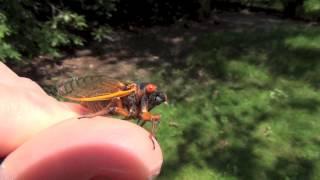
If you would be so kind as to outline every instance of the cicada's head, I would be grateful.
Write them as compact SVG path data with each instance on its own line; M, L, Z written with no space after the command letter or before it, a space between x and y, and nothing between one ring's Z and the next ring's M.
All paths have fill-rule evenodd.
M164 92L158 91L156 91L152 93L148 96L148 109L149 111L154 108L154 107L163 103L167 103L167 96Z
M143 88L145 92L145 93L150 94L151 94L157 91L157 86L155 84L149 83L143 83Z
M158 88L155 84L149 83L140 83L139 86L143 93L145 93L147 96L147 101L148 111L149 111L154 108L154 107L163 103L166 103L167 105L167 95L163 92L158 90Z

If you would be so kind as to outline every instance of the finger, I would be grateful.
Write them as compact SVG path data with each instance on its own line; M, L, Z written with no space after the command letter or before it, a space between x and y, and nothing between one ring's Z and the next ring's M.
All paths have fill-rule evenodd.
M49 96L42 90L40 86L33 81L27 78L23 78L18 76L0 61L0 97L1 101L0 106L0 157L9 153L24 142L26 140L38 132L62 120L76 116L77 116L77 112L73 111L68 106L61 103Z
M30 79L28 78L20 77L16 74L4 64L1 61L0 63L0 85L4 84L9 85L11 85L17 88L26 89L35 91L39 93L45 94L45 93L39 85Z
M14 80L14 81L17 80L18 80L18 76L11 70L5 65L1 62L0 63L0 78L1 76L0 81L2 83L7 83L11 82L10 83Z
M82 115L90 112L89 111L89 110L82 106L82 105L74 103L68 102L60 102L63 104L69 109L74 112L80 115Z
M162 152L157 142L154 150L148 132L136 125L127 121L118 120L102 117L97 117L92 119L72 120L67 120L42 132L24 144L8 156L1 165L0 174L0 179L25 179L40 180L44 179L48 180L55 179L64 180L75 179L79 180L98 179L147 179L158 174L162 164Z
M66 105L60 103L53 98L47 95L42 94L34 91L22 90L18 88L8 85L2 84L0 87L0 97L1 101L0 106L0 157L5 155L9 153L19 146L25 141L31 137L35 134L44 129L67 118L75 117L77 114L69 109Z

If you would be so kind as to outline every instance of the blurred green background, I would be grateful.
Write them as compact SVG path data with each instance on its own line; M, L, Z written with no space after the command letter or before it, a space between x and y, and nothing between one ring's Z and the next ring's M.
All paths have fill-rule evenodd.
M320 179L320 41L320 0L178 0L174 1L146 0L133 1L125 0L73 0L66 2L49 0L45 1L28 0L24 1L16 1L0 0L0 59L21 75L27 76L36 81L50 94L55 95L55 83L65 78L93 72L106 73L117 78L129 78L155 82L162 89L168 93L169 106L160 105L153 112L163 115L157 134L165 159L159 179L205 179Z

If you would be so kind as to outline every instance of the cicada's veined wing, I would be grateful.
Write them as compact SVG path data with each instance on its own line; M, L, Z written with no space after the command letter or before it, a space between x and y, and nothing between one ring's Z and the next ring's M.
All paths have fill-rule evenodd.
M126 84L117 80L107 78L104 76L88 76L84 77L75 78L71 79L59 86L58 87L58 94L70 100L76 101L87 102L106 100L109 100L115 97L121 97L126 96L136 91L136 88L133 88L133 86L129 86L130 88L128 89L128 84Z
M58 85L58 91L59 95L63 96L82 97L97 96L102 94L115 92L125 86L125 84L124 84L119 81L111 79L107 79L106 77L102 76L87 76L83 77L80 77L72 78L60 85Z

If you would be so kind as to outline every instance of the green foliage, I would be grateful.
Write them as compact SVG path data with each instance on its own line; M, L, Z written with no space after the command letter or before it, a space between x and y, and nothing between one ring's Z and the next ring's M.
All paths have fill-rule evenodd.
M40 29L33 31L35 32L34 36L39 35L35 42L38 46L38 52L41 54L49 54L58 57L59 55L58 47L69 45L83 45L83 39L67 30L70 29L81 30L86 29L87 25L83 16L78 15L78 14L67 11L63 11L56 15L51 20L46 22L42 24Z
M60 48L71 46L75 47L83 45L85 41L83 34L99 31L99 20L92 20L90 17L98 19L101 17L107 18L111 16L111 12L115 10L115 0L102 0L88 1L84 0L80 1L70 1L66 2L27 0L29 1L15 1L1 0L0 15L0 58L2 61L9 60L18 60L24 57L30 58L34 56L45 54L55 57L60 57ZM100 35L99 37L101 40L104 36ZM104 31L100 33L109 33Z
M196 44L188 60L177 67L168 68L168 64L155 70L160 74L154 79L169 91L169 99L171 103L168 107L162 106L154 110L163 115L157 136L163 149L165 158L162 172L159 179L320 179L320 146L319 131L320 101L319 88L320 64L317 58L319 54L319 43L317 39L320 29L300 26L286 26L274 27L266 31L259 29L247 29L243 31L216 32L203 35ZM175 124L176 128L171 125Z
M314 16L319 18L320 14L320 1L316 0L306 0L304 3L304 10L307 15Z
M16 51L15 50L10 44L5 41L5 37L10 35L11 32L6 23L7 19L5 15L0 12L0 61L3 61L7 58L14 59L17 59L16 60L20 58L20 54Z
M109 35L112 31L112 29L110 27L106 26L101 26L97 28L92 32L92 34L93 38L97 41L100 42L105 39L113 40L112 39L112 37L111 39Z
M235 6L243 5L239 8L250 7L262 7L267 9L273 9L283 11L288 17L302 17L307 19L316 20L320 17L320 5L318 0L233 0L223 1L219 0L215 1L211 0L190 0L186 1L180 0L176 1L162 0L146 0L137 2L126 0L95 0L91 1L87 0L56 1L50 0L46 1L34 0L18 1L0 0L1 5L0 10L0 58L2 61L9 60L16 60L28 58L43 54L58 57L61 55L61 49L67 49L64 47L76 47L84 45L87 40L92 40L101 41L105 39L113 40L110 35L113 25L117 25L141 23L147 25L161 23L171 23L185 18L200 19L210 16L212 9L217 8L222 8L226 4L236 3ZM222 72L216 72L219 77ZM214 64L218 66L223 64ZM214 55L219 57L219 54Z

